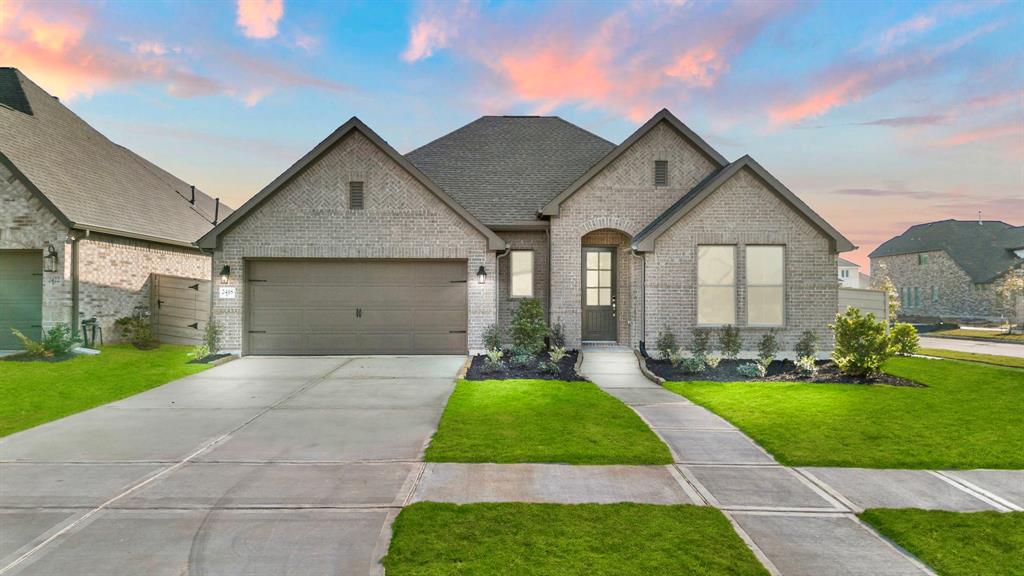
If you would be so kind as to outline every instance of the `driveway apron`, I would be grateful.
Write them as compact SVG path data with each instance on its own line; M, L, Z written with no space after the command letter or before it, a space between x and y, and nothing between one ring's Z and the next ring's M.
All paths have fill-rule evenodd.
M138 395L0 439L0 574L180 575L185 574L370 574L382 571L378 561L386 549L392 519L408 500L423 470L422 458L465 357L259 357L238 360Z

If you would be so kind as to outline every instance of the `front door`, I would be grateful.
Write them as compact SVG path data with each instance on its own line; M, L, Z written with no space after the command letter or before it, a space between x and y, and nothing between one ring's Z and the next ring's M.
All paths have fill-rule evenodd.
M615 247L583 247L582 294L582 341L617 341L616 299L615 280L616 276L615 265Z

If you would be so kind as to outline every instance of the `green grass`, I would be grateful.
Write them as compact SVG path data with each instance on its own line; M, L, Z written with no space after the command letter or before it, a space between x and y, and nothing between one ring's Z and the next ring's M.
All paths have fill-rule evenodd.
M496 380L492 381L460 381L449 400L438 429L426 453L426 460L435 462L552 463L585 464L666 464L672 462L669 450L630 408L591 383L536 380Z
M101 354L93 356L79 356L63 362L28 362L0 361L0 437L141 392L178 378L204 370L209 365L187 364L189 347L165 345L153 350L141 351L127 345L110 345L102 348Z
M948 337L991 340L1024 343L1024 334L1007 334L1004 332L960 328L962 329L958 329L946 330L924 333L920 335L925 336Z
M885 535L929 565L942 576L1018 576L1024 574L1024 512L1014 513L984 512L964 513L910 509L868 509L860 517Z
M984 354L932 348L921 348L918 353L920 354L944 358L976 362L1011 367L1024 368L1024 358L998 355Z
M914 358L894 358L885 365L886 372L926 384L927 388L830 384L745 382L723 383L706 382L666 383L666 387L708 408L734 423L786 465L888 468L1024 468L1024 378L1024 372L1018 369L955 361Z
M480 575L528 574L535 575L645 575L734 576L767 574L718 509L692 506L664 506L633 504L579 505L508 503L460 505L423 502L404 508L395 521L391 546L383 562L388 576L469 574Z

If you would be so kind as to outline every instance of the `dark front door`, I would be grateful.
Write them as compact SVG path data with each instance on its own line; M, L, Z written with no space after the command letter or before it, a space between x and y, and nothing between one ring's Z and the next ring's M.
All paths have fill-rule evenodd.
M617 341L616 297L615 282L616 277L615 262L615 247L584 247L582 255L583 264L582 275L582 339L588 341Z

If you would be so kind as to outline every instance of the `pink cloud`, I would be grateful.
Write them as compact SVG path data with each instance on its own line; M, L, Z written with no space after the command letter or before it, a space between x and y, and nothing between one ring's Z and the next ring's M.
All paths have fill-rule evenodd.
M273 38L278 32L278 24L284 13L284 7L283 0L236 0L237 16L237 25L241 28L244 35L250 38L261 39Z
M460 28L467 25L477 14L475 6L464 0L457 3L432 3L424 4L418 17L411 27L408 44L401 57L405 62L413 63L431 56L437 51L448 47L458 34Z
M1018 121L1006 124L1002 124L973 129L965 130L946 137L935 142L934 146L943 147L956 147L971 143L998 140L1010 137L1014 137L1019 140L1024 139L1024 125Z
M887 52L893 47L904 43L909 36L926 31L934 27L937 22L937 18L933 15L928 15L920 14L897 24L882 32L879 42L878 50L882 52Z
M728 64L724 57L714 46L700 46L687 51L677 58L675 62L664 72L676 78L689 85L707 88L713 86L720 74L727 69Z

